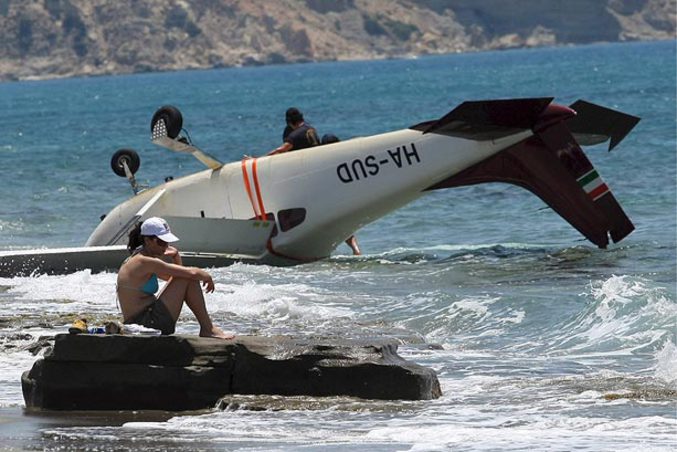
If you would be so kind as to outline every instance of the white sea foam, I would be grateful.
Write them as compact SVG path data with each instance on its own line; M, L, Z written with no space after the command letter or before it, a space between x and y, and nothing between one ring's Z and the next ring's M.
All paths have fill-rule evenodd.
M357 426L359 419L354 420L336 418L336 414L331 411L258 411L239 410L212 413L199 416L182 416L173 418L165 422L131 422L123 425L121 430L136 431L160 430L171 433L172 438L180 435L181 440L194 440L207 436L211 442L240 442L247 441L262 444L271 442L280 443L320 444L342 443L353 443L361 437L363 427L354 430L349 427L354 421ZM332 418L341 422L331 422Z
M677 306L665 293L664 289L659 287L649 287L644 279L625 276L611 276L605 280L593 283L588 294L581 295L591 297L589 309L584 311L563 329L566 335L562 343L567 346L567 351L573 355L584 352L591 356L615 356L630 355L647 350L664 343L671 336L677 317Z
M0 220L0 232L4 234L10 234L14 232L20 232L24 227L24 223L20 218L15 220Z
M37 358L27 351L17 351L19 352L3 353L0 354L0 385L3 389L0 393L0 407L4 407L19 406L23 405L23 396L21 386L21 376L23 372L29 370Z
M669 384L673 387L677 387L677 348L673 342L668 341L662 349L657 352L655 356L656 360L655 371L655 376L659 379Z
M80 311L97 312L116 312L115 275L110 273L103 273L92 275L90 270L85 270L66 275L44 275L13 278L7 282L10 287L6 293L16 300L7 306L10 310L23 313L28 312L43 312L53 314L76 314Z
M31 334L21 334L21 339L7 339L7 336L0 338L4 349L0 355L0 385L3 389L0 393L0 407L20 406L23 405L23 396L21 386L21 376L23 372L29 370L44 350L37 356L24 348L32 343L39 337L53 334L53 330L49 330L38 328L31 329ZM15 329L13 333L24 333L19 329ZM11 331L5 330L6 333L12 334ZM8 344L12 347L7 348Z
M570 450L573 443L579 448L590 448L594 450L642 450L641 444L657 446L651 450L670 450L660 444L670 440L670 436L664 434L657 437L647 434L637 435L637 425L628 432L615 434L614 428L608 430L594 429L589 431L566 425L556 426L544 424L539 425L516 426L509 428L502 428L495 426L480 426L463 423L446 422L435 425L419 426L409 425L375 428L366 435L368 439L402 445L411 444L406 450L417 451L426 450L446 450L459 448L477 450L523 450L527 449L546 450ZM615 428L623 427L612 423Z
M226 276L216 274L216 292L206 295L209 310L214 313L227 312L243 316L262 317L271 321L283 321L291 318L315 320L351 316L351 311L344 307L321 303L321 298L327 297L320 290L304 284L294 283L276 284L256 283L250 275L243 277L234 272ZM9 288L6 293L16 301L8 304L9 310L22 313L39 311L54 314L73 314L86 313L115 314L119 312L116 304L115 285L116 275L112 273L91 274L90 270L86 270L67 275L41 275L33 277L20 277L5 281Z
M461 311L463 315L467 315L481 318L485 318L489 312L489 306L498 301L498 298L490 298L486 299L466 299L455 302L450 306L450 312Z
M313 300L319 298L318 294L308 293L310 288L301 284L285 284L277 285L249 283L243 285L219 284L219 290L213 294L207 296L210 312L231 312L241 316L264 318L274 322L292 319L306 319L315 321L319 319L327 320L332 318L350 316L350 310L342 307L335 307L324 305Z
M461 333L466 339L497 336L503 334L508 329L523 322L528 314L524 309L511 306L503 301L502 297L488 296L479 296L475 297L468 297L451 303L447 306L436 311L429 309L425 310L421 317L431 317L426 326L431 329L425 333L429 341L445 343L453 338L458 338ZM410 319L406 324L417 323Z

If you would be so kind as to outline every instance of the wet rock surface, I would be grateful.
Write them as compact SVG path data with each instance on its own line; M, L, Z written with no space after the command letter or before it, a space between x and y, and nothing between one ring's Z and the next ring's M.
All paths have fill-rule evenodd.
M437 398L442 394L434 370L406 361L397 354L397 343L384 340L350 340L244 336L229 341L191 336L164 336L74 335L62 334L55 337L53 348L21 377L26 407L59 410L140 410L144 409L178 411L212 408L225 396L233 394L248 395L266 394L288 396L350 396L365 399L396 400L423 400Z

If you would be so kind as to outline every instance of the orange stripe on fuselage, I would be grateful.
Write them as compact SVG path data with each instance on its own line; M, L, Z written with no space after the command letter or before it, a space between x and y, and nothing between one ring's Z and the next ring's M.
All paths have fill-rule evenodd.
M261 214L260 220L266 219L266 213L265 208L263 204L262 196L259 184L257 170L257 159L254 159L252 166L252 170L254 183L255 188Z
M247 170L246 165L248 158L242 160L241 166L245 188L256 217L259 218L261 217L258 212L256 206L252 193Z

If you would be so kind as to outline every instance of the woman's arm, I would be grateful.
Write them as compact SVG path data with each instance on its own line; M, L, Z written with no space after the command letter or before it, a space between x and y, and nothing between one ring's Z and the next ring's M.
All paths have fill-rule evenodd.
M169 245L166 250L162 258L163 261L172 263L178 265L183 265L181 256L177 248L173 247L174 246ZM170 279L172 275L166 274L156 274L159 278L166 281Z
M184 278L203 282L206 291L210 293L214 291L214 283L210 274L203 270L196 267L187 267L173 263L167 263L158 258L146 257L144 255L144 270L157 275L161 275L169 277L173 277Z

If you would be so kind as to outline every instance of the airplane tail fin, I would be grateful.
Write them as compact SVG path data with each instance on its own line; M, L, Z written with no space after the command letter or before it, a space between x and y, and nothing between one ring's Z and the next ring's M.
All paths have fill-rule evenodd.
M561 122L536 134L552 153L556 155L560 163L565 167L568 174L573 177L592 203L597 211L605 219L597 226L608 231L614 243L618 242L634 230L634 226L621 207L607 185L602 179L568 129L568 125Z
M542 109L539 117L532 121L533 136L504 150L481 162L428 188L432 190L489 182L504 182L517 185L533 192L589 240L601 248L606 248L610 238L617 243L634 230L634 226L584 153L571 131L571 126L579 134L595 138L597 143L610 138L612 149L632 129L639 119L585 102L582 117L595 118L589 122L575 120L574 112L566 107L550 105Z

